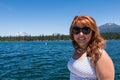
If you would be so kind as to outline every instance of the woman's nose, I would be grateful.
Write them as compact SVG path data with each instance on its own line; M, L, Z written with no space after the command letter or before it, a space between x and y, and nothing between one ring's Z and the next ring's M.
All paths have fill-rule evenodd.
M82 31L80 31L79 35L82 35L80 36L84 35Z

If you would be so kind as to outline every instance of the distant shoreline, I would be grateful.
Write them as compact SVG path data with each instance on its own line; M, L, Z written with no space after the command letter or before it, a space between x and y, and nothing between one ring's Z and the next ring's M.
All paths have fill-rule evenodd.
M0 35L0 42L14 41L24 41L22 42L27 41L55 41L64 40L62 41L66 40L70 40L70 36L68 35L64 35L56 34L58 35L53 35L45 36L47 35L43 36L45 35L39 36L7 36L1 37ZM120 33L101 33L101 35L102 35L104 39L109 40L113 39L118 40L120 39Z

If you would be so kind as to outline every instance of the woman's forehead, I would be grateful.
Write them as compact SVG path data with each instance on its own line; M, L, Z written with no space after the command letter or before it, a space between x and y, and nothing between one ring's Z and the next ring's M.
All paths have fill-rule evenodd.
M85 26L87 26L79 21L77 22L76 22L75 26L82 26L80 27Z

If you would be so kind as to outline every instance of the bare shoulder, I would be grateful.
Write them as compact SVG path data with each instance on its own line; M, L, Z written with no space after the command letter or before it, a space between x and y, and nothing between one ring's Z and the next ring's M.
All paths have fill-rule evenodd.
M108 54L105 50L100 50L100 51L102 54L96 65L96 71L98 78L98 80L114 80L114 65L112 60Z

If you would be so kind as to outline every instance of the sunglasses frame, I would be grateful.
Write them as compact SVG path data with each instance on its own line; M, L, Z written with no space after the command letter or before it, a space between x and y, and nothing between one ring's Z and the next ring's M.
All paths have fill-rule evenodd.
M72 33L77 35L78 34L81 32L86 35L89 34L90 34L91 30L89 27L85 26L81 28L77 26L74 26L72 30Z

